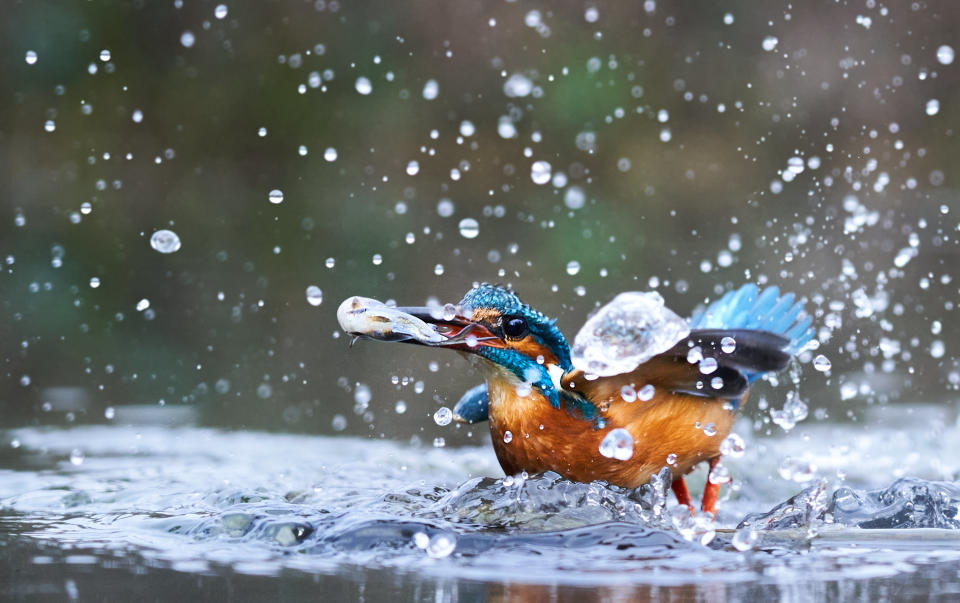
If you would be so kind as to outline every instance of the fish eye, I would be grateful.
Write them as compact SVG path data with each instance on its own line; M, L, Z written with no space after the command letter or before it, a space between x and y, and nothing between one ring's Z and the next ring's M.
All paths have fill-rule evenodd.
M527 324L524 318L517 316L508 316L503 318L502 323L503 332L506 337L513 339L519 339L526 335L527 331Z

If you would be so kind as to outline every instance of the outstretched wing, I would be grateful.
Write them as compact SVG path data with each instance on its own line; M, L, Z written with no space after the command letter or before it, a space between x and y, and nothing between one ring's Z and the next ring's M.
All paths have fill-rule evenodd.
M639 391L646 385L671 392L719 399L736 400L742 397L751 383L765 373L779 371L786 367L791 357L802 349L812 337L811 318L803 314L803 303L789 293L781 297L776 287L771 287L760 293L755 285L745 285L695 313L690 320L691 334L668 351L649 360L628 373L589 380L581 370L565 374L562 381L563 388L577 392L595 403L612 402L621 398L624 391Z

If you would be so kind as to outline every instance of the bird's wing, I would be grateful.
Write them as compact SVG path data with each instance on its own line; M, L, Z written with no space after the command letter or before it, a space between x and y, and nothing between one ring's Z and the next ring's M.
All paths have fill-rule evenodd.
M766 331L731 329L698 329L666 352L654 357L628 373L591 379L580 370L571 371L564 375L561 382L564 389L577 392L594 403L612 402L625 396L637 395L647 384L658 390L712 398L738 399L745 393L749 384L747 376L781 370L787 366L791 356L786 350L791 342L788 338ZM703 362L700 358L716 360Z

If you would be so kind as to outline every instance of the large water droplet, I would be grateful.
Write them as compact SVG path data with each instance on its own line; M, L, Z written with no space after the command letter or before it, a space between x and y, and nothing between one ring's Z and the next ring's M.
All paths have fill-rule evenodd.
M735 433L731 433L721 442L720 451L724 456L728 456L732 458L738 458L744 455L745 449L745 443L741 436Z
M309 304L313 306L318 306L322 304L323 299L323 295L322 290L317 285L311 285L306 288L306 298Z
M150 240L150 244L153 249L161 253L167 254L177 252L181 247L181 241L179 237L174 231L163 229L153 233Z
M442 407L434 413L433 418L436 424L440 426L445 426L450 424L453 418L453 414L451 410L447 407Z
M425 84L422 91L422 97L426 100L433 100L437 98L439 91L439 87L438 82L434 79L429 79Z
M546 184L551 180L552 168L550 162L539 160L533 163L531 167L531 178L535 184L542 185Z
M954 49L948 45L942 45L938 47L936 54L938 62L944 65L949 65L954 61L955 55Z
M626 429L620 428L615 428L606 435L599 446L599 451L602 456L622 461L626 461L633 456L634 448L634 441L631 435Z
M279 204L283 202L284 198L284 194L282 190L278 189L274 189L268 192L268 200L273 204Z
M370 80L367 77L361 76L356 79L355 86L356 91L362 95L369 95L372 91L372 85Z
M831 369L832 365L831 361L823 354L819 354L814 358L813 363L814 368L818 371L823 372L829 371Z
M471 239L476 238L479 234L479 225L476 219L470 218L464 218L459 223L458 228L460 233L464 238Z

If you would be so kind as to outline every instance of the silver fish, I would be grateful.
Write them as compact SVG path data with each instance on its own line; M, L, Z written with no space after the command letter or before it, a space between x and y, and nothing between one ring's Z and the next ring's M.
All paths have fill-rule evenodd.
M446 342L447 338L437 332L432 326L416 317L374 299L357 296L353 296L342 302L337 311L338 322L344 331L355 336L384 341L393 341L414 340L426 344L440 344Z

